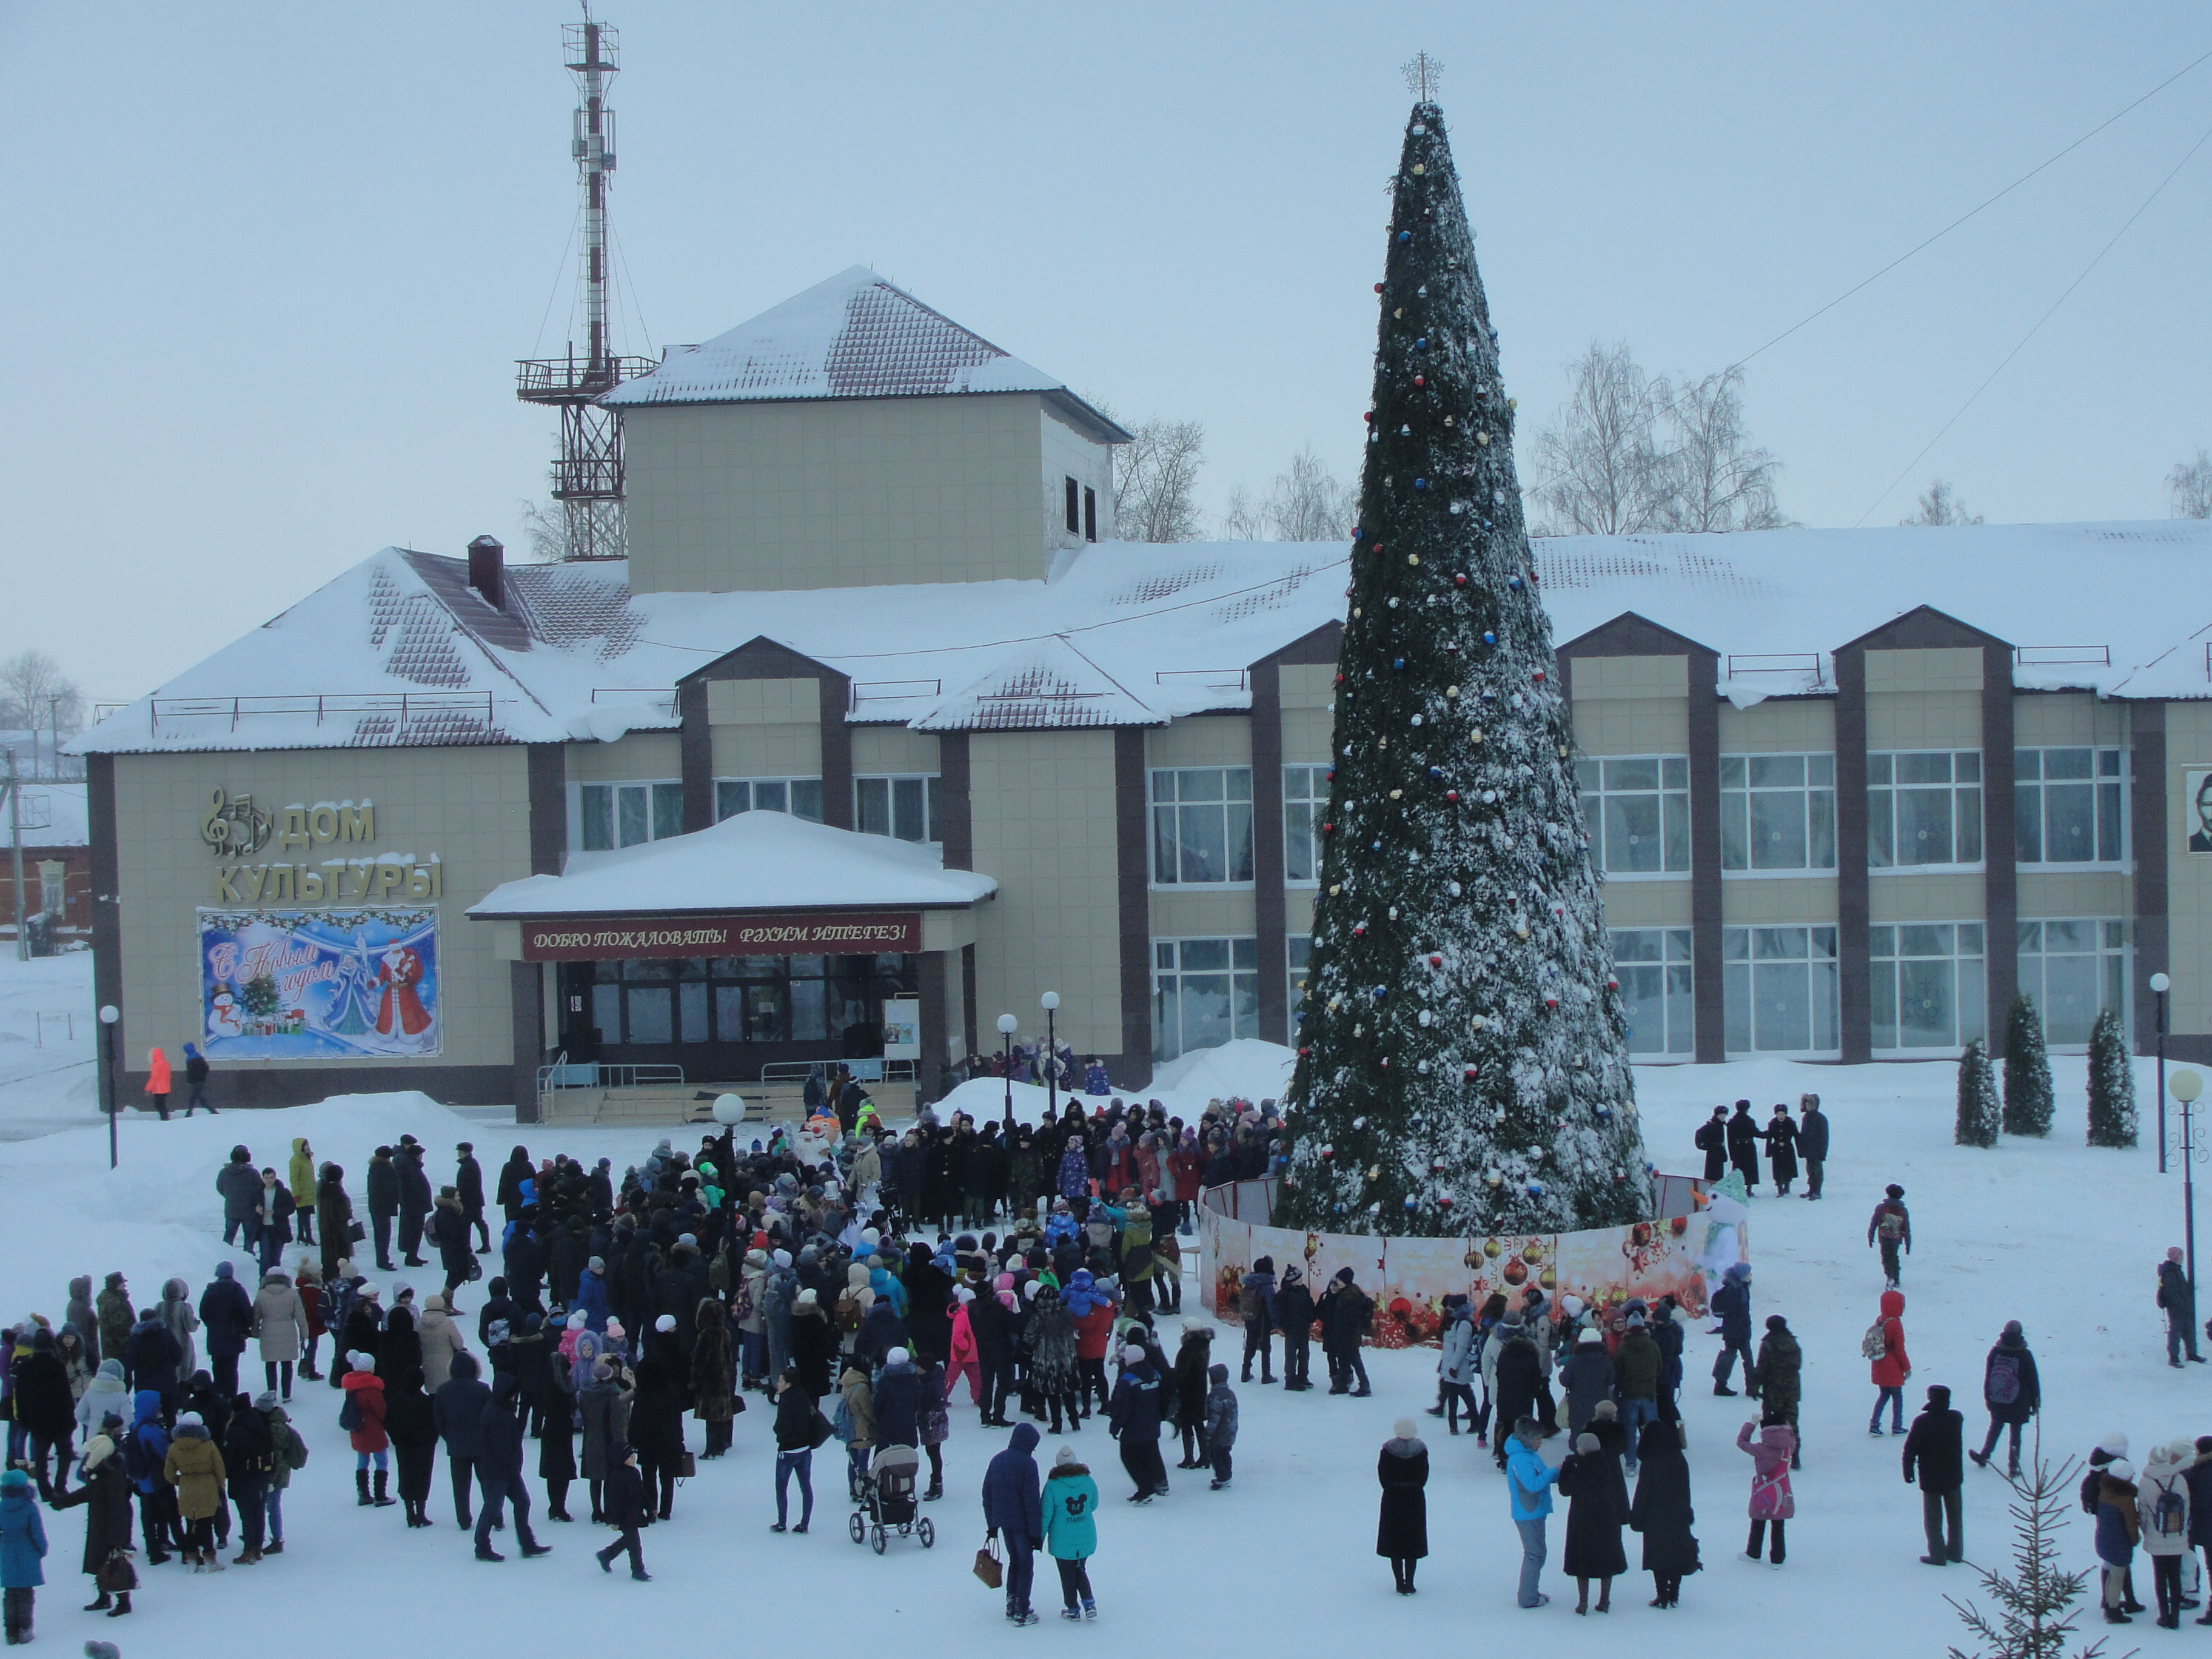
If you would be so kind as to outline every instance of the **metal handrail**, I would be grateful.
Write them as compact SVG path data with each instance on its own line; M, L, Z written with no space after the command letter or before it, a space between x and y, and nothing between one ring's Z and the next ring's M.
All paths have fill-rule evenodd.
M2110 646L2091 645L2017 646L2014 651L2014 665L2040 666L2079 665L2111 665Z
M438 714L479 714L489 730L494 717L494 695L488 690L211 697L157 697L149 699L149 728L157 732L164 714L173 722L202 719L227 719L233 732L248 716L313 714L318 726L334 715L396 714L403 729L410 718Z

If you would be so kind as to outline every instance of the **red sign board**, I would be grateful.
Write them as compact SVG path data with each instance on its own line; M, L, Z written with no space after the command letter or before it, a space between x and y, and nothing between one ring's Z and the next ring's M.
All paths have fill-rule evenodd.
M521 922L522 953L526 962L788 955L911 953L921 949L921 919L918 912L821 914L768 913L676 917L585 918Z

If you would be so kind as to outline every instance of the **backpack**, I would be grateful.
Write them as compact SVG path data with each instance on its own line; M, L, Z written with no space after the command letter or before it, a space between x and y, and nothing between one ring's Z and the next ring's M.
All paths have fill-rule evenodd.
M841 1397L833 1421L833 1433L840 1442L850 1445L857 1432L849 1400Z
M365 1426L356 1391L348 1390L343 1401L337 1421L337 1427L349 1433L360 1431Z
M1887 1342L1884 1322L1879 1320L1869 1327L1863 1337L1861 1349L1863 1357L1870 1361L1879 1361L1885 1358L1887 1351Z
M2019 1397L2020 1372L2017 1360L2009 1355L2001 1354L1991 1358L1985 1383L1985 1398L1990 1405L2012 1405Z
M1893 1243L1901 1241L1905 1229L1905 1215L1899 1210L1886 1210L1881 1218L1878 1228L1878 1236L1883 1241Z
M135 1484L155 1479L158 1472L151 1465L141 1431L135 1429L125 1436L122 1449L125 1473Z
M2170 1538L2183 1535L2187 1527L2186 1503L2180 1491L2170 1485L2161 1492L2153 1508L2153 1531L2160 1537Z

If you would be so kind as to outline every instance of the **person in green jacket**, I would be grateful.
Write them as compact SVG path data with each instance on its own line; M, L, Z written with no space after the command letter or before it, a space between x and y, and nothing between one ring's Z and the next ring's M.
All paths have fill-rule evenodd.
M1099 1502L1098 1488L1072 1446L1062 1445L1055 1454L1053 1467L1043 1486L1042 1502L1046 1548L1056 1563L1065 1601L1060 1617L1072 1621L1098 1617L1087 1570L1087 1562L1097 1548L1096 1515Z

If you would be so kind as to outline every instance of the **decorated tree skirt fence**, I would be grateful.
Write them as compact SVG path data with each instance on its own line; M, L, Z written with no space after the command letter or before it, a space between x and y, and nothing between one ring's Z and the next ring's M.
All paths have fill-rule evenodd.
M1649 1303L1671 1294L1688 1317L1703 1317L1707 1310L1707 1284L1733 1262L1748 1259L1742 1206L1686 1177L1655 1177L1662 1206L1684 1212L1667 1218L1597 1230L1481 1237L1427 1238L1310 1232L1270 1225L1273 1182L1246 1182L1208 1189L1200 1195L1199 1220L1202 1304L1218 1319L1237 1321L1242 1279L1261 1256L1271 1259L1279 1280L1285 1267L1297 1266L1315 1295L1343 1267L1376 1304L1372 1345L1387 1349L1436 1344L1443 1322L1441 1306L1447 1294L1467 1294L1478 1308L1494 1291L1517 1307L1529 1285L1543 1290L1555 1319L1562 1298L1571 1295L1605 1315L1633 1297Z

